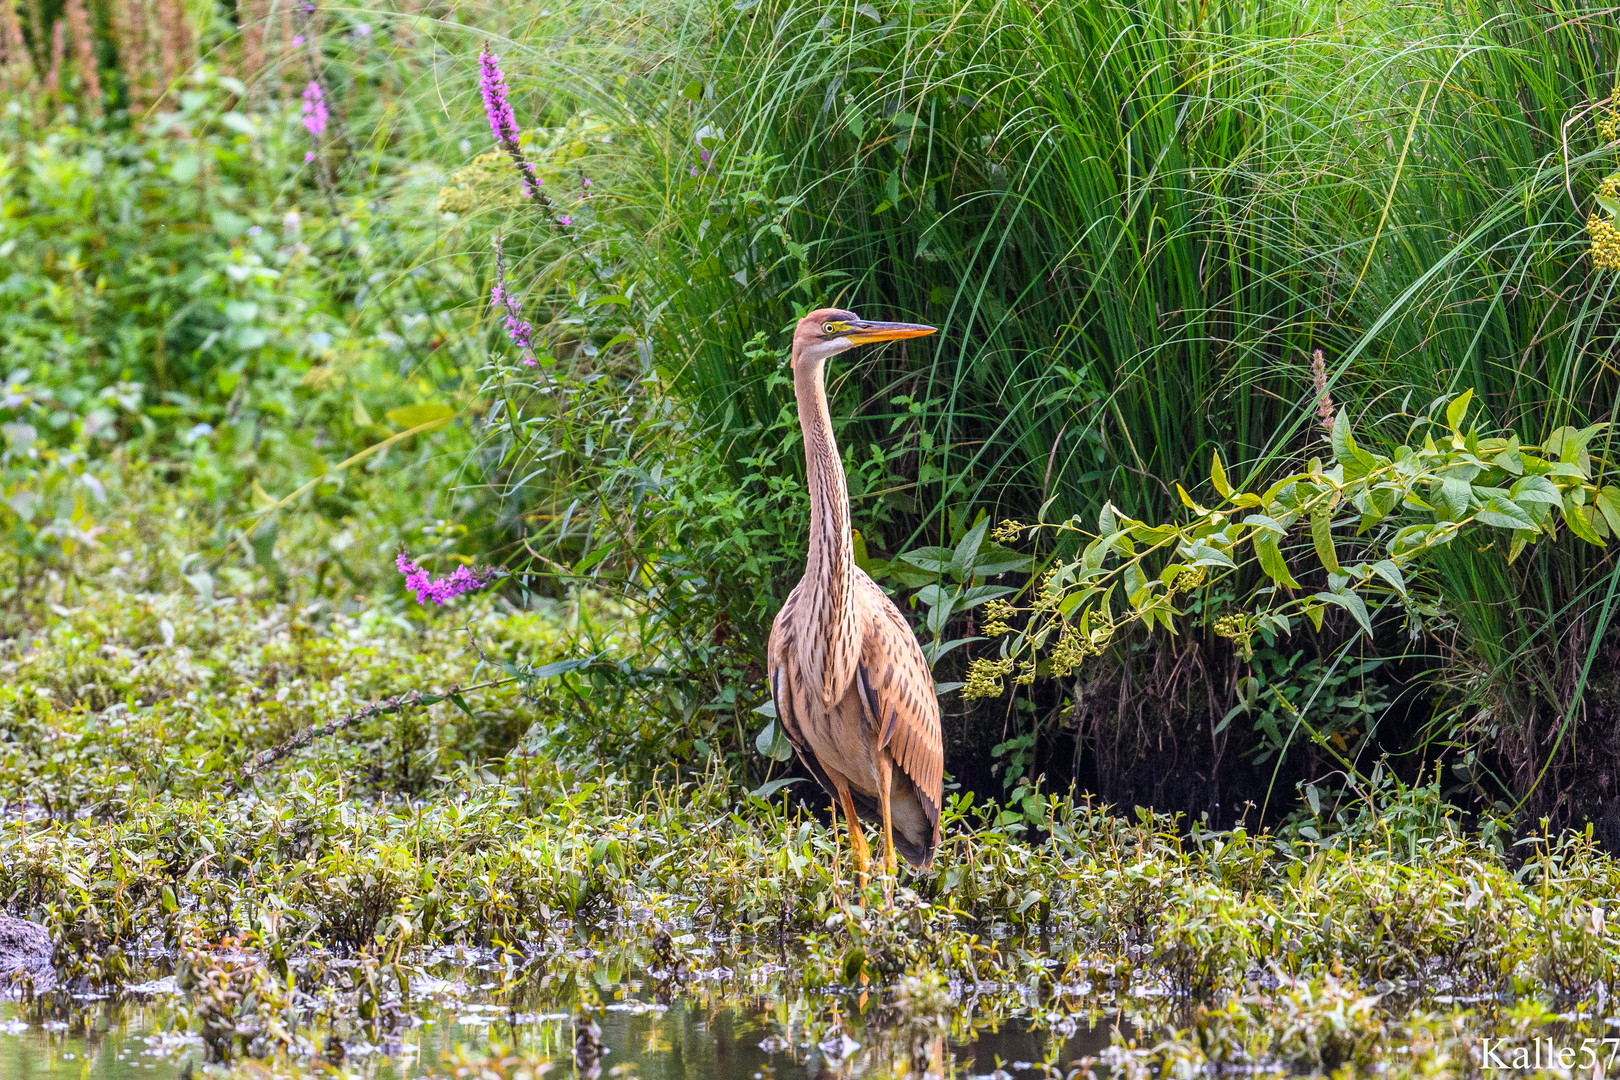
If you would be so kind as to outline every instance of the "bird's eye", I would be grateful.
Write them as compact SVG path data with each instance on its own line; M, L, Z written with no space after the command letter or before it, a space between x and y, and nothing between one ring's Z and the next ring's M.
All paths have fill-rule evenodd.
M837 329L834 323L829 322L824 324L824 333L828 335L832 335L836 333Z

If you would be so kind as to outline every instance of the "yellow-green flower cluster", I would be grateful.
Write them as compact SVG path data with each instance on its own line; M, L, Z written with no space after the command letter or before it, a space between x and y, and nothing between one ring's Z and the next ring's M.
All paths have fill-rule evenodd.
M1620 83L1611 90L1609 107L1597 116L1596 125L1600 138L1607 142L1615 142L1620 135L1620 109L1616 109L1620 102Z
M1092 609L1087 628L1083 633L1075 624L1065 624L1062 633L1048 652L1049 672L1053 677L1062 678L1067 676L1089 656L1100 655L1115 634L1115 624L1110 614L1104 609Z
M1056 582L1057 570L1053 569L1044 575L1037 593L1032 602L1032 607L1035 612L1055 611L1063 596L1061 586Z
M986 603L983 624L980 629L984 636L992 638L1007 634L1010 630L1010 621L1016 610L1011 604L999 599L992 599Z
M1027 527L1018 521L1011 519L1004 519L990 534L994 541L1005 544L1014 542Z
M1196 589L1203 583L1205 576L1204 568L1200 567L1184 569L1172 581L1168 589L1168 596L1186 592Z
M1587 220L1587 229L1591 236L1590 255L1595 268L1601 270L1620 270L1620 231L1613 219L1594 214Z
M1014 664L1012 657L995 660L987 658L977 658L969 666L963 691L964 697L968 699L998 697L1003 691L1002 679L1012 672Z
M502 203L514 203L522 200L515 197L509 179L510 165L500 152L489 152L474 157L471 163L449 175L449 184L440 190L437 197L438 211L461 214L480 207Z
M1229 614L1216 619L1212 625L1212 630L1216 635L1233 641L1245 661L1253 660L1252 638L1255 632L1255 620L1244 614Z

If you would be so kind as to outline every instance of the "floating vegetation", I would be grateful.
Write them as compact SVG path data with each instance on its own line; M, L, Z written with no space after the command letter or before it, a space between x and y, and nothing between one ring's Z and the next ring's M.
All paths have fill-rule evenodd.
M894 905L831 875L833 844L813 800L750 795L717 770L667 770L651 783L633 782L549 740L556 701L522 697L514 685L364 721L297 750L238 792L232 782L253 757L297 732L406 687L440 691L468 674L467 635L489 656L544 662L566 646L564 609L497 610L498 597L471 595L456 627L399 598L339 614L220 591L206 598L107 585L64 602L0 664L0 897L55 940L55 988L18 986L0 1018L0 1061L75 1065L88 1053L113 1077L195 1068L480 1076L559 1068L658 1076L680 1062L715 1061L709 1076L808 1075L837 1066L865 1075L1043 1075L1042 1069L1195 1070L1211 1064L1301 1070L1445 1071L1463 1068L1484 1039L1602 1038L1620 940L1611 918L1620 872L1585 834L1510 839L1500 824L1461 821L1432 786L1410 788L1383 776L1277 831L1219 830L1140 811L1128 817L1073 795L1037 795L1011 808L953 794L934 870L902 877Z

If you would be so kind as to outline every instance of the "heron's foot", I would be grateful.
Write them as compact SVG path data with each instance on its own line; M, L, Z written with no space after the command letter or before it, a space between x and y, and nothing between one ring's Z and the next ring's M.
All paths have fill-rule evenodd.
M869 883L870 853L863 831L858 824L851 823L850 832L850 844L858 891L864 892Z

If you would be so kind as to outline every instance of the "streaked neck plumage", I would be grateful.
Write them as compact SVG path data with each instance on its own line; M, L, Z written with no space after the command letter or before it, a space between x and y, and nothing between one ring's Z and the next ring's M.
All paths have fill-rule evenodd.
M796 352L793 363L795 391L804 444L811 509L809 549L801 596L810 611L809 632L799 640L800 659L806 675L819 685L824 706L830 707L841 698L854 676L860 645L853 594L854 560L846 479L834 438L824 385L824 358L804 363Z

